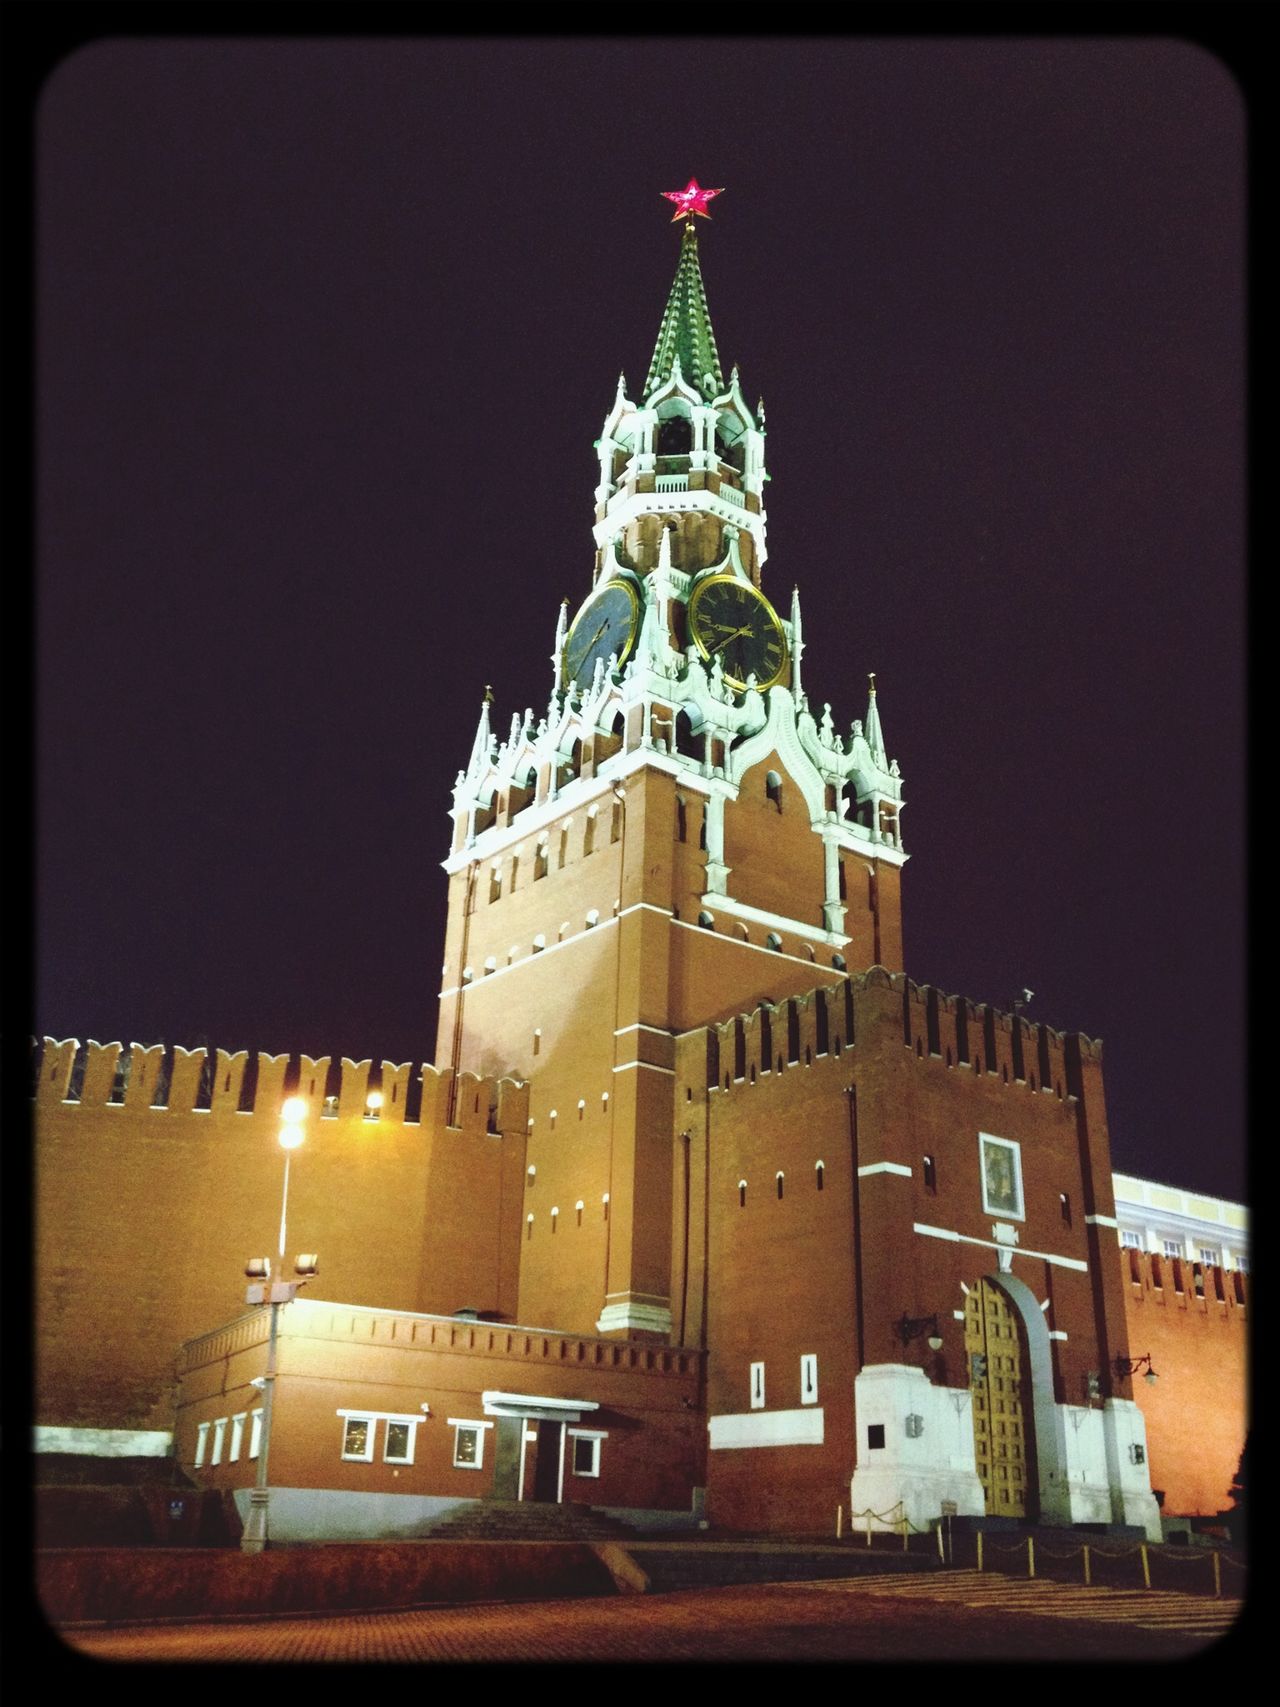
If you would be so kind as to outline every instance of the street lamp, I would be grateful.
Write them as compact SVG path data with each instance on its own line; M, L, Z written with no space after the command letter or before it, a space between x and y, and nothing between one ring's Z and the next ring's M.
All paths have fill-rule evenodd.
M284 1164L278 1258L274 1273L270 1258L252 1258L246 1263L245 1272L250 1281L245 1298L250 1305L269 1304L270 1318L266 1368L262 1380L262 1421L255 1486L250 1491L248 1516L241 1540L241 1551L257 1553L266 1549L269 1533L268 1514L269 1506L268 1461L276 1373L279 1313L281 1306L293 1300L300 1285L317 1273L318 1259L314 1252L300 1255L294 1265L296 1280L284 1281L287 1208L291 1153L305 1142L304 1122L309 1109L305 1098L294 1096L284 1101L278 1142L284 1153Z
M1147 1353L1135 1359L1129 1359L1117 1354L1114 1366L1117 1375L1121 1377L1132 1376L1145 1366L1146 1372L1143 1378L1148 1386L1156 1384L1158 1377L1152 1366L1151 1354Z

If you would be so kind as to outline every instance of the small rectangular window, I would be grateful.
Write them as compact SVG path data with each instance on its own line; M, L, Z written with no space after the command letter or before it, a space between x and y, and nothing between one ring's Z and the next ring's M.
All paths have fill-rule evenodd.
M345 1419L343 1437L342 1456L344 1460L368 1462L373 1459L375 1423L371 1417L350 1416Z
M885 1424L880 1424L868 1425L867 1434L867 1444L869 1450L883 1449L885 1445Z
M1121 1229L1121 1243L1124 1248L1142 1249L1142 1238L1139 1233L1128 1229Z
M213 1423L213 1442L210 1460L211 1465L216 1465L221 1462L227 1422L227 1418L220 1418Z
M1207 1266L1218 1266L1220 1262L1220 1253L1217 1249L1210 1247L1201 1247L1199 1255L1201 1263Z
M1183 1248L1181 1242L1175 1239L1166 1238L1162 1241L1164 1254L1171 1258L1178 1258L1183 1254Z
M250 1434L249 1459L258 1459L261 1446L262 1424L263 1413L261 1408L254 1410L250 1416L251 1429Z
M229 1456L229 1462L237 1462L241 1454L244 1427L247 1413L241 1413L232 1417L231 1421L232 1429Z
M205 1462L210 1424L206 1422L198 1425L194 1463L194 1467L201 1468Z
M571 1435L572 1445L572 1472L575 1476L589 1478L598 1478L600 1473L601 1435Z
M750 1363L750 1405L752 1409L764 1408L765 1402L765 1366L762 1361Z
M412 1464L414 1455L415 1424L407 1421L387 1420L384 1442L384 1462L404 1464Z
M453 1463L455 1467L474 1469L481 1469L483 1462L484 1439L485 1429L478 1424L458 1423L455 1427L455 1437Z
M816 1402L818 1397L817 1358L815 1354L803 1354L800 1360L800 1395L802 1404L811 1404Z

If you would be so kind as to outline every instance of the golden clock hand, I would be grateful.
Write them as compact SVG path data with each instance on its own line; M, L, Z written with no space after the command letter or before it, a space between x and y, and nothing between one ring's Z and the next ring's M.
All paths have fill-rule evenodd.
M750 625L736 629L730 633L713 648L710 655L713 656L733 640L750 633Z

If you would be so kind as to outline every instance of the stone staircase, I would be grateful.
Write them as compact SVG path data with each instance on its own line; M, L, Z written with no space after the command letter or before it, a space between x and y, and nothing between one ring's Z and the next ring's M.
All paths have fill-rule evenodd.
M634 1540L635 1532L624 1523L585 1505L481 1500L455 1509L430 1528L430 1539L526 1541L597 1542Z

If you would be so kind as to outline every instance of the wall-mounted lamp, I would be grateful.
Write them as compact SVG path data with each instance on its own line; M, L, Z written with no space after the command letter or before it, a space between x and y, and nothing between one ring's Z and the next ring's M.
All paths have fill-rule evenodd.
M902 1344L907 1345L914 1339L928 1334L928 1347L935 1352L941 1350L943 1342L936 1314L923 1318L910 1318L905 1311L895 1326L895 1330Z
M1116 1374L1121 1377L1132 1376L1145 1366L1147 1371L1143 1378L1148 1385L1154 1385L1158 1377L1151 1365L1151 1354L1147 1353L1135 1359L1128 1359L1118 1355L1115 1360L1114 1367Z

